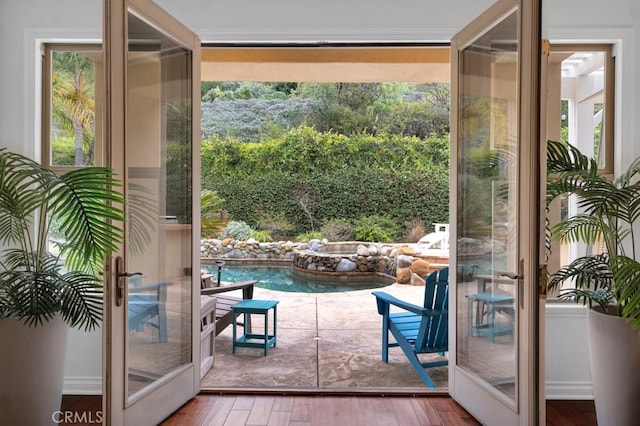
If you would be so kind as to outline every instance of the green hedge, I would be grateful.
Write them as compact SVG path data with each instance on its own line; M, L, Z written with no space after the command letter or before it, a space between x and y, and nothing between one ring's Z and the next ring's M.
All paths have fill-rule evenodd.
M379 137L365 136L348 137L331 133L321 133L307 127L291 130L280 140L271 140L260 143L242 143L232 140L204 140L202 147L202 188L214 190L225 200L224 208L234 220L243 220L255 228L261 215L282 215L295 226L292 235L320 229L321 225L331 219L340 218L353 221L364 216L379 215L391 218L401 227L410 220L422 220L429 230L433 222L446 222L448 217L449 188L448 175L448 138L422 140L415 138L388 136Z
M348 136L332 133L322 133L303 125L286 133L282 138L250 143L243 142L230 138L215 138L203 141L201 151L204 179L213 174L263 174L275 170L296 173L309 173L315 171L330 171L348 164L359 167L377 167L389 170L411 169L416 170L426 170L437 164L448 167L449 149L448 136L441 138L433 137L425 139L388 135L377 136L363 135Z

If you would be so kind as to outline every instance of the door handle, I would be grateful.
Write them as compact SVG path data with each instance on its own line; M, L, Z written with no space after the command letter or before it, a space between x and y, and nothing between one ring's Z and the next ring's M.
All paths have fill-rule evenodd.
M139 275L143 275L143 273L141 272L137 272L133 273L121 272L123 273L119 273L116 275L120 278L126 278Z
M121 256L117 256L115 260L116 283L116 287L115 302L116 306L121 306L124 300L125 288L127 284L127 278L138 275L143 275L141 272L129 273L124 270L124 260Z
M524 259L520 259L518 266L518 273L514 273L506 272L500 273L499 276L504 277L511 278L509 279L517 280L516 295L520 308L524 310Z
M501 277L507 277L511 279L516 280L523 278L524 277L518 274L505 272L498 275Z

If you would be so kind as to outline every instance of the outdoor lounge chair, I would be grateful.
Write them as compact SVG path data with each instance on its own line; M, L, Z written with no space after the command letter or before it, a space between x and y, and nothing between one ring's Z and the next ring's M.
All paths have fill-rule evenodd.
M258 282L254 280L227 285L223 285L214 287L209 287L213 281L207 278L209 277L203 276L202 281L201 296L210 296L215 295L217 299L215 310L216 324L215 336L219 334L228 326L232 323L233 315L232 306L244 299L253 299L254 284ZM234 290L242 290L242 298L223 294Z
M425 284L424 306L415 305L401 300L385 292L372 292L376 298L378 312L382 317L382 360L388 363L388 348L399 346L427 387L433 388L435 385L425 368L447 365L448 360L440 360L422 363L417 354L439 353L443 357L448 350L448 266L428 275ZM390 312L391 305L401 308L402 312ZM389 331L393 336L396 342L389 342Z
M158 338L158 342L163 343L167 341L167 320L165 307L167 298L167 288L173 282L159 282L157 283L142 285L138 284L134 285L129 288L128 312L128 328L139 332L143 330L145 326L149 326L157 331Z

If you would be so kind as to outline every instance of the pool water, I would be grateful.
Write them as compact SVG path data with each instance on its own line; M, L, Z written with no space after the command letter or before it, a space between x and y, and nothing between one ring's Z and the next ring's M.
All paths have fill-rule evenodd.
M366 277L366 281L359 277L358 282L346 284L342 281L338 280L329 281L328 276L321 279L315 279L307 277L302 277L295 274L290 266L265 266L235 265L227 263L221 268L221 281L232 282L240 282L250 280L258 280L257 287L278 291L305 293L316 293L339 292L379 288L390 284L372 276ZM202 269L212 274L215 282L217 278L217 266L213 265L201 264Z

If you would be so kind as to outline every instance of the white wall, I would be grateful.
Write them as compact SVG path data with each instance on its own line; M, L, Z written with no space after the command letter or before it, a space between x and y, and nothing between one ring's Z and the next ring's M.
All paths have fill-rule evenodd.
M421 0L326 0L313 2L309 0L157 0L159 4L197 32L204 42L314 42L318 41L409 42L447 41L458 29L492 2L488 0L448 0L437 4ZM40 40L57 41L77 39L94 40L100 37L102 4L101 0L0 0L0 146L37 157L39 112L38 85L39 78L37 45ZM640 55L635 54L635 46L640 46L640 4L635 0L547 0L544 4L545 27L544 32L553 42L605 40L615 43L617 57L616 166L624 166L640 154L640 145L635 142L636 105L640 102L640 85L635 83L634 77L640 68ZM584 369L567 378L568 366L586 362L586 353L581 353L583 320L572 318L572 306L563 315L562 307L549 308L548 323L561 324L547 329L548 340L576 338L578 342L560 350L558 344L547 344L547 363L548 379L558 389L562 388L562 383L581 382L585 375ZM98 342L94 334L85 341L79 336L70 337L72 358L67 362L67 379L84 377L89 384L93 373L98 379L102 373L93 362L78 362L80 358L100 360L99 344L86 345L87 341ZM570 397L564 387L557 396ZM571 317L571 321L560 321L564 317ZM585 392L584 386L575 396Z
M640 145L636 141L636 125L638 109L640 105L640 86L636 82L635 76L640 67L640 56L636 51L640 43L640 3L634 0L612 0L605 2L597 0L545 0L544 12L546 32L545 36L553 42L588 42L592 41L613 43L616 66L615 147L615 170L625 170L632 161L640 155Z
M58 1L36 0L0 0L0 92L0 147L7 147L16 152L23 153L37 158L38 151L36 141L39 136L39 101L36 95L39 72L35 62L39 52L36 48L36 39L41 37L52 40L64 40L74 38L94 39L101 37L101 0L64 0Z
M455 32L494 1L490 0L449 0L441 2L418 0L349 0L325 0L321 1L299 0L280 0L276 1L254 0L221 0L217 1L189 0L157 0L156 2L199 34L204 41L357 41L448 41Z
M67 342L67 351L64 368L65 374L63 393L74 395L102 395L102 328L100 327L91 332L85 332L80 330L74 329L69 330Z
M545 317L545 372L546 386L545 390L547 399L593 399L587 342L586 323L586 308L579 304L553 303L547 303Z

